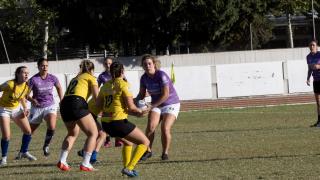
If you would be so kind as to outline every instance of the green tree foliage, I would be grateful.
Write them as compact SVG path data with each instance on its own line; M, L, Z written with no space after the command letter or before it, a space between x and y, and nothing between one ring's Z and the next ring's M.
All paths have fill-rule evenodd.
M28 60L28 58L32 58L35 56L41 56L43 43L44 33L43 26L44 28L44 21L52 19L56 15L51 11L43 8L34 0L23 1L7 0L2 0L0 3L0 12L1 16L0 21L0 27L4 37L5 42L7 46L9 56L13 61L19 61ZM1 52L3 52L2 47L1 45ZM6 59L3 58L1 53L1 59Z
M290 24L292 16L295 15L307 15L311 13L312 13L312 2L311 0L307 1L303 0L273 0L273 8L270 9L273 15L278 16L286 16L288 21L288 36L289 36L287 45L294 42L290 42L290 41L291 36L294 40L294 31ZM319 8L319 2L316 0L313 1L314 5L314 8Z
M153 49L157 50L157 53L164 52L166 48L178 47L182 45L189 46L191 51L196 52L202 52L216 50L241 49L250 49L250 23L252 24L254 48L258 47L269 40L271 36L271 25L266 17L270 3L251 0L242 2L238 0L222 1L224 0L174 0L170 1L156 0L148 0L134 1L130 0L90 1L79 0L74 2L60 0L59 8L61 25L68 26L75 37L84 40L80 43L88 43L92 48L107 47L114 47L119 50L124 54L138 54L149 52ZM56 1L51 1L50 7L58 2ZM80 23L76 23L73 19L80 19Z
M59 38L59 42L68 42L68 46L76 47L83 47L89 45L92 51L105 49L121 55L139 55L156 51L157 54L165 53L168 48L173 51L184 53L188 51L193 52L201 52L231 50L241 50L250 49L250 25L252 32L252 43L254 49L260 48L272 38L272 25L268 19L270 15L279 16L287 13L294 14L305 14L311 11L311 1L295 0L290 1L282 0L272 0L268 1L258 0L172 0L168 1L162 0L89 0L31 0L27 1L1 0L0 5L0 11L5 17L0 19L1 26L7 35L6 41L13 45L19 44L21 54L40 54L43 36L43 22L48 19L51 25L55 24L55 28L48 32L55 32L55 37ZM65 29L70 30L68 34L63 33ZM320 8L315 0L315 7ZM19 5L15 2L26 2Z
M268 2L264 1L249 0L247 1L235 1L230 4L231 1L226 1L230 3L224 5L227 7L218 9L219 11L216 13L218 22L216 24L222 24L222 26L218 26L217 30L212 30L212 40L218 43L219 48L236 50L239 49L250 49L250 23L251 25L253 47L254 49L258 48L265 43L271 38L272 34L272 27L268 19L267 20L268 9L270 5ZM229 19L229 23L224 23L224 19ZM223 9L228 9L227 11L223 11ZM227 8L231 6L234 8Z

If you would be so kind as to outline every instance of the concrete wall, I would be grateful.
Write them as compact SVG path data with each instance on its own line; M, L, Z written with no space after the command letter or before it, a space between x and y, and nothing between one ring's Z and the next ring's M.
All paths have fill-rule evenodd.
M231 64L246 63L259 62L263 62L282 61L282 62L294 60L298 60L305 59L307 54L309 53L309 49L307 47L305 48L281 49L260 50L246 51L221 52L215 53L188 54L177 55L163 56L159 56L159 59L161 62L162 67L169 67L173 61L176 66L197 66L208 65ZM120 61L124 63L127 67L131 69L140 68L140 56L138 57L130 57L120 58Z
M267 50L245 51L197 54L179 55L164 56L158 57L162 64L162 69L169 74L172 61L175 66L176 83L175 86L181 99L183 100L229 98L232 97L276 94L284 94L306 92L312 92L312 87L305 86L306 72L307 68L305 58L309 51L307 48L296 48L292 49L283 49ZM65 89L71 77L75 76L78 71L81 59L73 59L75 60L57 61L50 61L49 66L50 72L58 76L63 87ZM141 57L122 57L117 59L125 65L127 77L132 86L132 90L134 94L138 94L140 76L144 73L140 65L140 61ZM38 72L35 61L34 63L0 64L0 83L12 78L16 67L26 65L30 71L30 76ZM91 59L95 66L96 75L103 71L102 59Z

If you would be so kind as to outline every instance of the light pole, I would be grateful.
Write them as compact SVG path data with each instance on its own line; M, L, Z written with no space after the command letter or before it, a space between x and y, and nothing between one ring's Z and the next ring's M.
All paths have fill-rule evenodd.
M314 11L313 0L312 1L312 15L313 29L313 40L316 40L316 36L315 33L316 35L315 28L315 24L314 15Z

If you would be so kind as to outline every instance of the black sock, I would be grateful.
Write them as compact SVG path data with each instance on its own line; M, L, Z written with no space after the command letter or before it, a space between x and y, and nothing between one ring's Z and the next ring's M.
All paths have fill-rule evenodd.
M44 147L49 145L51 141L54 134L55 130L53 130L47 129L45 140L44 145Z

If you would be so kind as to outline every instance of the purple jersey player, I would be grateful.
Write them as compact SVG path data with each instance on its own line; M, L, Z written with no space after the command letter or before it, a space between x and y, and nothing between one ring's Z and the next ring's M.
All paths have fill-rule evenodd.
M150 141L150 146L147 152L143 156L140 160L145 160L153 155L151 150L155 132L156 128L160 122L160 116L162 121L161 129L162 151L162 160L168 160L168 153L171 141L171 128L178 116L180 109L180 101L172 82L167 74L159 69L158 65L159 63L156 58L150 55L144 55L141 60L142 66L145 72L142 76L140 80L140 90L136 100L144 99L146 92L150 93L151 99L151 110L149 114L148 124L146 130L146 134Z
M317 48L317 42L315 41L311 41L309 44L310 53L307 56L308 71L307 78L307 84L309 87L310 83L310 78L312 74L313 78L313 89L316 101L317 107L318 120L317 121L315 124L311 125L311 127L320 127L320 83L320 53Z
M29 81L29 84L28 84L30 88L33 92L33 97L32 95L33 101L33 106L43 108L51 106L55 104L53 96L53 88L56 86L58 86L59 82L56 76L53 75L48 73L44 79L41 77L40 73L36 73Z
M43 152L45 156L49 156L49 145L54 134L56 126L57 106L54 101L53 94L53 88L55 87L57 91L59 97L61 102L63 95L61 86L56 76L48 73L48 60L42 58L37 61L39 73L35 74L29 81L30 90L33 94L32 97L28 96L28 99L31 103L31 109L30 113L29 120L31 127L32 133L38 128L43 119L47 122L47 130L45 139L43 147Z
M103 65L105 69L105 71L100 74L99 75L97 79L98 83L98 85L99 87L105 83L106 82L112 79L111 76L110 71L110 67L112 63L112 59L108 57L109 58L106 58Z

